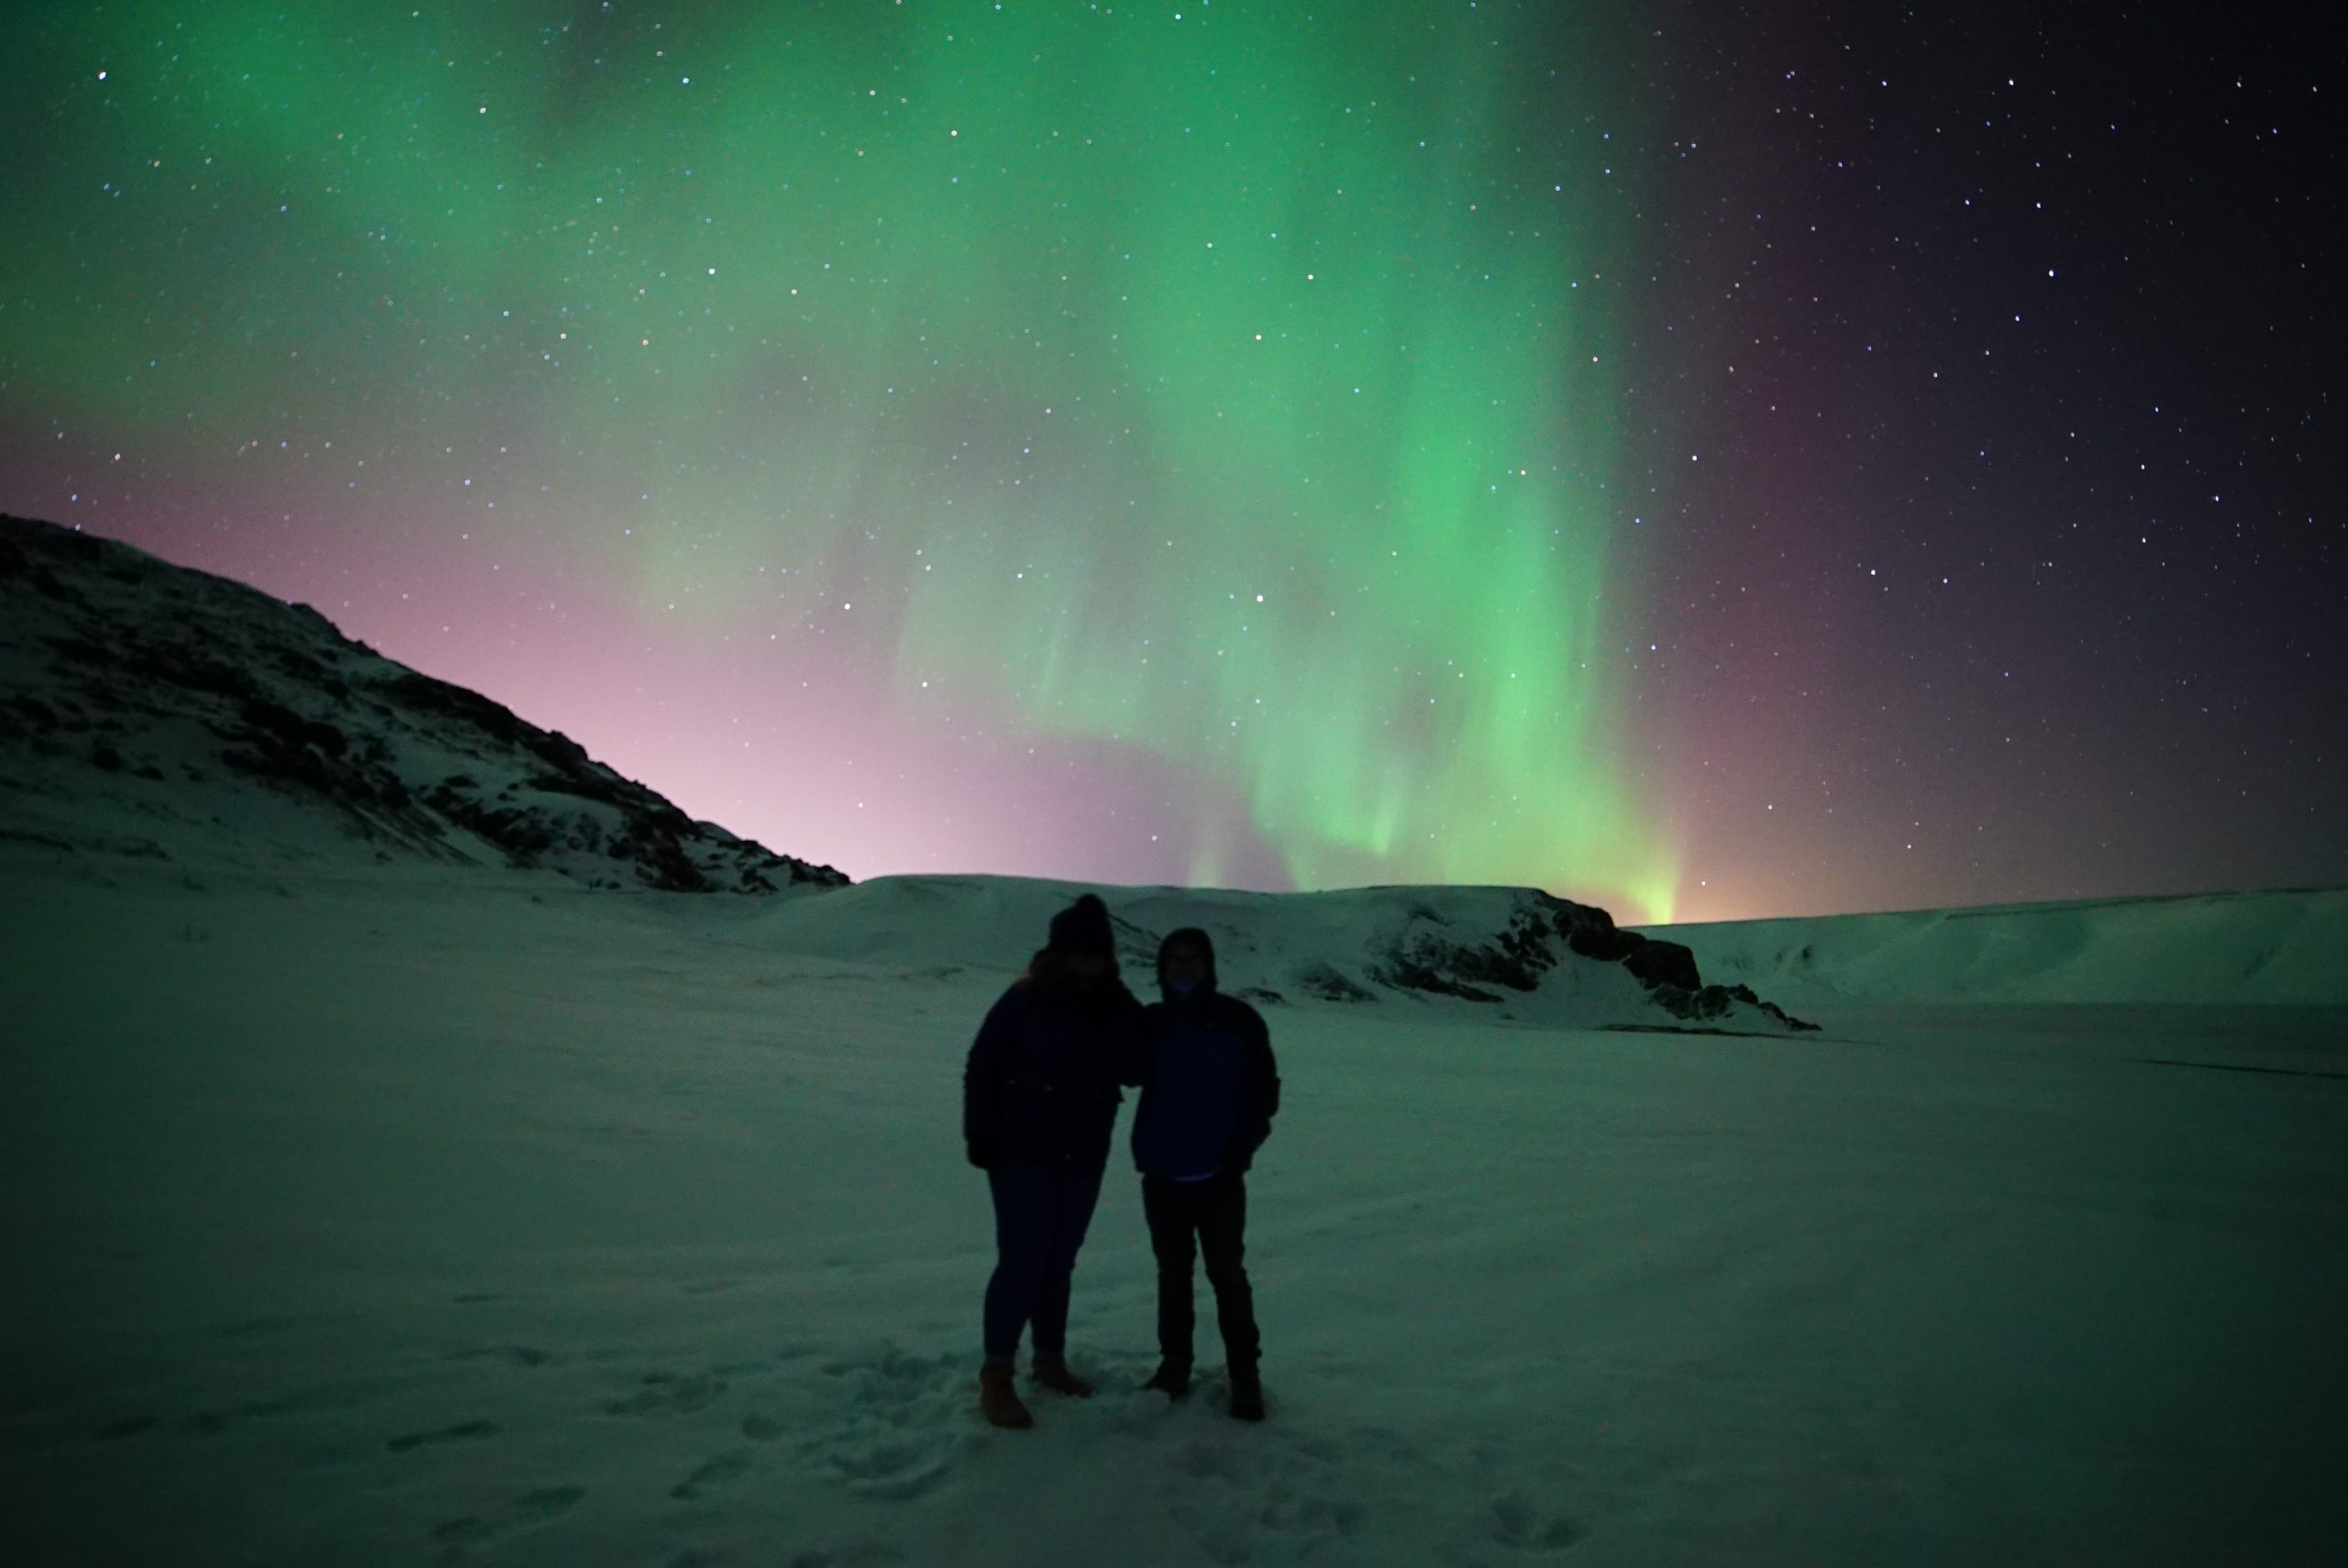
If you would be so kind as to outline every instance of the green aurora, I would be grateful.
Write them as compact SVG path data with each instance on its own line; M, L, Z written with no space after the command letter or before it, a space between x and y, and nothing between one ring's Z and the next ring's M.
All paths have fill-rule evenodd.
M127 422L194 461L261 437L366 429L388 494L422 496L424 456L489 428L518 457L484 468L516 501L470 526L607 583L642 609L686 602L696 637L767 623L781 564L856 611L829 628L861 652L906 727L951 707L1024 732L1133 747L1214 782L1229 809L1185 847L1193 881L1223 880L1243 834L1273 845L1298 886L1410 880L1529 882L1671 915L1678 851L1628 759L1619 613L1607 591L1623 575L1614 309L1634 200L1607 165L1625 95L1606 86L1614 23L1509 6L1197 5L875 4L761 7L516 5L116 6L56 32L12 20L14 97L9 137L58 176L26 182L25 221L69 243L8 247L0 265L10 396L64 425Z

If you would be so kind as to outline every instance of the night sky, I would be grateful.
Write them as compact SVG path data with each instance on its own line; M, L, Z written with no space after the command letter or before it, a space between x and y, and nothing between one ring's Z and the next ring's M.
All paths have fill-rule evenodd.
M947 869L1278 888L1415 880L1535 883L1638 919L1690 919L2348 882L2348 535L2341 509L2338 43L2320 8L1933 7L1298 3L271 4L10 6L0 19L0 509L81 525L315 605L389 656L493 695L706 818L856 875Z

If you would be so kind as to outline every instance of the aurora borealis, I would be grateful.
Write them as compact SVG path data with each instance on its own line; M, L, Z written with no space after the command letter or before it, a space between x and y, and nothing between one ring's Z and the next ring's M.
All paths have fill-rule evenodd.
M2282 164L2237 170L2261 242L2222 299L2182 291L2242 213L2142 193L2201 123L2166 128L2074 101L2086 46L2032 31L2000 48L1835 24L1704 33L1617 6L928 4L61 7L1 22L11 233L0 256L0 506L93 528L314 604L391 656L494 695L708 818L858 875L939 868L1276 887L1400 881L1532 882L1651 920L2340 879L2340 540L2321 389L2294 316L2316 297ZM2309 88L2276 39L2248 68L2242 136L2293 142ZM2172 91L2218 93L2244 62L2213 56Z

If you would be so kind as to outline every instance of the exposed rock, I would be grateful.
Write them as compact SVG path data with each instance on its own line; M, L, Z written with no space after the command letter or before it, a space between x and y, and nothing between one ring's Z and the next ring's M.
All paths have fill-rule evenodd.
M1307 994L1323 999L1347 1002L1372 1002L1379 999L1377 992L1354 981L1324 961L1303 966L1295 971L1295 984Z
M1701 988L1702 982L1691 950L1679 944L1643 937L1635 933L1624 933L1635 944L1618 960L1650 988L1667 987L1691 990Z
M1814 1030L1817 1026L1794 1018L1744 987L1706 986L1689 947L1617 928L1608 911L1524 889L1507 924L1496 933L1462 935L1432 909L1414 904L1403 926L1369 966L1368 978L1388 988L1490 1003L1503 999L1496 988L1533 992L1555 966L1570 956L1618 963L1646 988L1655 1002L1678 1018L1708 1021L1727 1016L1739 1002L1758 1009L1791 1030ZM1307 984L1308 991L1335 999L1356 999Z
M694 820L657 793L596 762L573 739L530 724L494 701L382 658L311 610L208 574L170 565L125 545L38 522L0 516L0 757L10 765L12 813L47 822L17 837L75 843L70 825L116 802L132 817L177 823L186 844L242 848L283 828L278 813L186 807L165 780L176 775L189 786L220 778L298 803L373 854L468 862L488 854L516 866L554 870L595 886L763 892L792 885L839 886L847 878ZM83 848L116 836L92 828Z

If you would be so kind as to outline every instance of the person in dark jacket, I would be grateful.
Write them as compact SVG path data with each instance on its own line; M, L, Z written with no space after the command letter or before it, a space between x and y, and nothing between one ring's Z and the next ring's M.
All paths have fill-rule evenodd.
M1123 1091L1137 1076L1141 1007L1118 975L1109 913L1100 898L1087 893L1051 919L1048 944L990 1010L969 1054L964 1078L964 1133L970 1163L987 1172L993 1202L999 1258L985 1292L980 1406L989 1421L1000 1427L1029 1427L1033 1419L1013 1385L1015 1356L1023 1331L1032 1331L1031 1379L1049 1390L1081 1397L1094 1390L1067 1364L1065 1339L1074 1264L1097 1201Z
M1232 1417L1246 1420L1263 1419L1258 1331L1243 1257L1246 1203L1245 1176L1279 1110L1280 1085L1266 1024L1253 1006L1218 991L1213 944L1204 931L1188 927L1169 933L1161 945L1157 968L1164 999L1145 1010L1141 1073L1142 1092L1133 1128L1133 1153L1143 1177L1144 1208L1157 1266L1160 1366L1145 1386L1180 1400L1189 1391L1193 1349L1193 1259L1202 1252L1229 1365Z

